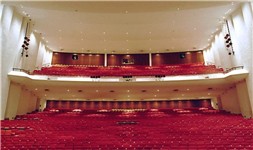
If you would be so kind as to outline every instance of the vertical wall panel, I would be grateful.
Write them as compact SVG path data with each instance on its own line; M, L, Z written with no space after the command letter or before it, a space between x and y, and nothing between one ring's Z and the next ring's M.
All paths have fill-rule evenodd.
M211 108L211 100L187 100L157 101L68 101L62 100L64 101L58 100L48 100L47 103L47 109L70 109L68 110L80 108L81 109L95 110L104 109L171 109L178 108L182 109L189 108L195 108L206 107Z
M53 65L57 64L68 65L91 65L104 66L104 54L75 54L79 57L78 58L77 60L73 60L72 56L74 55L71 53L53 53L52 59L52 63Z

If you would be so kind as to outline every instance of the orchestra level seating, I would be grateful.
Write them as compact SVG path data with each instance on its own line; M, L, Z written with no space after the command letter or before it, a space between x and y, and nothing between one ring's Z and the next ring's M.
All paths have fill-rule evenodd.
M193 150L198 149L238 149L249 150L253 149L253 119L243 119L240 115L230 114L226 112L215 110L208 108L201 108L197 109L165 109L161 110L155 109L148 110L144 109L106 110L77 110L68 112L59 110L50 110L42 112L38 112L16 117L16 120L5 120L1 121L1 150L10 149L53 149L77 149L82 150L86 149L127 150L132 150L136 149L140 150L161 149L165 150L172 149L182 149L180 150L191 149Z

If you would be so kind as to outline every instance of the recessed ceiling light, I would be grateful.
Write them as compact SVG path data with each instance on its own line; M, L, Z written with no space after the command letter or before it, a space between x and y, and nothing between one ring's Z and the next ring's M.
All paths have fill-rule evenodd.
M106 34L106 32L103 32L103 34Z
M67 89L67 93L68 92L71 90Z
M127 92L130 92L130 90L127 90Z
M128 42L128 40L125 41Z
M181 8L177 8L178 12L180 9Z
M39 89L35 88L36 91Z
M195 30L197 30L196 26L194 29Z
M48 95L45 94L44 96L46 97Z
M83 38L80 40L85 40Z
M125 13L127 14L128 12L126 9Z
M61 32L63 30L60 29L57 31Z
M126 32L127 35L130 33Z
M148 33L151 34L151 31Z
M208 93L208 95L211 95L211 93Z
M188 92L190 89L187 89Z
M154 97L157 97L157 95L154 95Z
M130 97L130 95L127 96Z
M95 91L98 92L98 90Z
M159 89L157 89L157 92L159 92Z

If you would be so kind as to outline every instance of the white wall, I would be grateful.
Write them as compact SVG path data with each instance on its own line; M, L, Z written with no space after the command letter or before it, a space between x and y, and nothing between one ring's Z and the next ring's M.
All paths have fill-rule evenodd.
M43 66L51 64L52 58L52 53L53 55L52 51L47 48L43 41L41 43L40 41L39 49L37 57L36 65L36 69L40 69Z
M245 81L242 81L236 84L236 86L237 93L239 100L239 101L241 113L245 118L250 118L252 113L251 106L250 108L250 103L249 96L247 92L248 91L247 86Z
M21 93L21 97L19 99L19 103L17 111L17 115L22 115L33 111L36 110L37 97L27 89L23 88L22 87Z
M41 37L35 33L29 34L30 38L30 43L29 47L28 52L29 57L21 56L21 50L22 52L21 46L24 42L25 30L27 23L29 19L15 12L15 11L12 7L4 5L0 5L0 11L2 11L1 18L1 27L0 25L1 33L1 90L1 120L5 118L6 111L11 109L12 105L7 106L8 94L10 85L10 81L7 75L13 68L17 68L24 69L32 71L35 69L36 65L41 65L44 63L51 63L52 56L52 52L47 49L45 45L43 47L44 51L40 52L39 49L40 49ZM43 58L40 63L36 62L38 57Z
M234 114L240 114L241 112L241 111L238 99L236 88L234 88L236 87L232 88L226 91L220 96L221 98L222 106L223 110L225 110Z
M226 32L224 26L222 31L215 36L215 40L212 43L211 47L204 52L204 58L208 60L213 61L217 66L221 66L223 69L239 66L243 66L249 72L249 76L246 79L247 87L247 91L246 93L249 97L249 103L252 111L253 107L253 71L252 67L253 61L252 62L253 57L252 52L253 54L252 43L253 39L252 30L253 26L252 25L253 20L252 7L252 3L248 2L244 3L235 11L227 18L234 50L236 55L228 55L227 51L225 47L224 37Z
M42 63L43 65L47 65L51 64L53 54L52 51L50 51L46 46L45 48L45 52L43 58L43 62Z
M219 109L218 106L219 108L218 99L215 97L211 99L211 104L212 108L217 109Z
M22 87L20 85L13 83L11 83L10 88L8 95L9 95L8 97L8 101L7 108L5 114L5 118L14 119L17 113L17 111L19 104L19 100L21 95Z
M39 111L43 111L46 107L46 99L44 98L43 97L40 101L40 106Z
M15 13L14 13L12 8L7 6L3 6L3 14L1 22L1 26L0 28L2 29L1 36L1 44L2 42L1 49L1 77L1 87L2 85L1 92L1 119L4 119L7 103L8 93L10 82L7 75L12 69L14 65L15 60L15 56L19 50L19 49L21 45L19 45L19 40L22 22L23 18L22 16Z

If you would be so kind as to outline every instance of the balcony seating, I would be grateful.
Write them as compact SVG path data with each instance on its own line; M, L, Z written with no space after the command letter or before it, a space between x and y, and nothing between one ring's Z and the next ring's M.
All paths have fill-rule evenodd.
M34 70L33 74L38 75L45 75L66 76L154 76L161 75L159 76L186 75L206 74L219 73L223 73L223 69L221 68L217 68L213 65L210 65L206 66L202 64L196 63L198 64L189 64L175 65L153 66L154 67L146 66L110 66L106 67L100 66L93 66L71 65L73 66L65 65L56 65L49 67L44 67L40 70Z
M125 111L115 112L117 110L89 111L83 110L80 112L52 111L47 111L19 116L19 120L5 120L1 121L1 150L14 149L81 149L122 149L126 150L143 149L253 149L253 119L245 119L239 115L230 114L226 112L209 109L166 109L158 110ZM133 124L116 124L121 121L129 122L134 121L139 123ZM130 112L135 115L121 115Z

